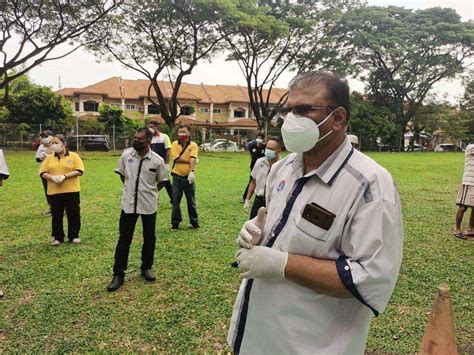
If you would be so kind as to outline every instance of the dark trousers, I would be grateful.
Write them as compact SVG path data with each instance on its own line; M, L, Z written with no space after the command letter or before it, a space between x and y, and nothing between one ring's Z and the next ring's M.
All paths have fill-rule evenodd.
M48 205L51 205L50 197L47 193L47 180L44 179L40 177L40 179L41 179L44 191L47 201Z
M133 214L128 214L123 211L121 213L119 225L119 239L116 247L115 256L115 261L113 269L114 275L118 275L123 276L127 268L130 248L136 224L139 216L141 216L143 231L143 241L141 257L142 262L141 267L142 270L151 269L153 264L156 240L155 230L156 220L156 213L148 215L131 213Z
M173 197L172 201L173 203L172 216L171 221L172 225L178 225L182 220L180 205L182 197L184 192L186 198L187 204L188 214L191 225L198 225L198 217L195 198L195 184L189 184L187 177L182 177L176 174L172 174L173 178Z
M252 219L257 216L258 210L262 207L266 207L265 197L263 196L256 196L254 200L250 215L250 219Z
M166 190L171 202L172 202L173 198L172 197L173 193L172 190L172 186L170 180L167 180L164 184L164 186Z
M68 239L71 240L75 238L79 238L79 233L81 225L80 212L80 192L75 192L73 193L66 193L50 195L52 222L52 237L56 240L63 242L65 235L63 227L63 221L64 211L66 211L68 223Z
M243 196L242 195L242 200L245 200L247 197L248 189L250 184L253 179L251 175L250 178L245 190Z

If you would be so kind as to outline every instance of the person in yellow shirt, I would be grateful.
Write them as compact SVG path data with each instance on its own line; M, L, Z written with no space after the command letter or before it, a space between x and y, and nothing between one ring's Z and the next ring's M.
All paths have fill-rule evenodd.
M81 225L80 214L80 177L84 172L84 166L82 161L78 154L71 152L67 149L65 137L61 135L55 135L52 141L51 148L54 154L50 154L43 162L41 166L40 176L47 181L47 193L50 197L51 205L53 246L60 245L64 240L65 235L63 227L63 219L64 211L66 211L68 222L68 238L71 243L80 243L79 233Z
M187 201L188 213L191 226L195 229L199 228L199 224L195 198L195 167L198 154L198 147L196 143L191 141L191 128L187 125L180 125L178 131L178 140L172 143L170 153L172 165L171 174L173 178L172 193L172 201L173 207L172 211L171 224L171 229L178 229L182 220L180 204L184 192Z

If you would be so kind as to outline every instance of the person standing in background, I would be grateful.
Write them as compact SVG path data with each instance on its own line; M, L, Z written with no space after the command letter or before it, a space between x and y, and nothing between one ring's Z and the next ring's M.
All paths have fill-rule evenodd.
M44 130L40 135L41 143L38 147L35 157L38 163L42 163L47 157L47 155L51 154L51 142L53 138L51 130ZM50 198L47 193L47 180L40 178L43 186L44 191L48 206L48 210L43 213L43 216L51 216L51 207Z
M8 179L10 174L9 173L8 167L4 156L3 150L0 149L0 188L3 184L3 180L4 180Z
M198 216L197 212L195 196L196 187L195 184L195 167L198 155L198 147L196 143L191 141L191 128L187 125L180 125L178 131L178 141L173 141L171 149L171 159L173 162L172 174L173 178L173 208L171 222L171 228L174 230L178 229L182 219L180 204L184 192L187 202L188 214L191 226L195 229L199 228Z
M465 159L464 172L461 189L458 194L456 201L458 208L455 219L456 223L454 232L454 236L458 238L470 240L474 239L474 144L469 144L465 150ZM469 207L471 209L469 221L469 225L465 232L462 231L461 226L464 214Z
M252 171L257 160L265 156L265 135L262 133L258 133L255 140L250 142L247 146L249 152L251 157L250 172ZM244 203L248 192L249 186L252 180L251 175L243 195L241 202Z
M171 143L170 139L168 135L164 133L159 131L159 123L156 121L150 121L149 127L153 132L153 137L151 141L150 147L152 151L158 154L164 161L166 165L167 170L168 174L170 170L169 163L171 147ZM165 188L170 199L170 203L172 204L172 186L170 181L166 180L163 185Z
M55 135L51 143L51 147L53 154L48 155L41 165L41 169L40 176L48 182L48 193L51 203L53 246L58 246L64 241L63 216L66 210L68 222L68 237L69 241L76 244L81 242L79 236L81 224L80 213L80 177L84 172L84 166L82 161L78 154L69 151L66 145L66 141L63 135Z
M275 137L271 137L267 141L265 152L265 157L261 158L257 160L251 173L252 180L249 186L247 196L245 200L244 209L248 212L250 205L250 201L254 192L256 194L250 215L250 219L256 217L259 209L266 206L265 199L265 191L266 181L272 165L280 160L281 144L279 139Z

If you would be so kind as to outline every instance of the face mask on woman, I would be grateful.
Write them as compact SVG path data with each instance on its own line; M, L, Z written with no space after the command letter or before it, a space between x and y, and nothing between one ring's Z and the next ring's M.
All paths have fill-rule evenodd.
M62 152L63 148L64 147L60 144L58 143L53 143L51 146L51 148L53 152L58 154Z

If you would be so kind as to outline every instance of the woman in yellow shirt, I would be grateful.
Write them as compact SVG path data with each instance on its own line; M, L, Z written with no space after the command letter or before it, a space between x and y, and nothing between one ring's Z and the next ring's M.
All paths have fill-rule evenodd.
M41 169L40 176L47 181L47 193L50 198L51 203L52 225L52 234L53 240L52 245L57 246L63 242L65 235L63 227L63 216L65 210L68 218L68 240L74 243L80 243L79 233L81 224L80 217L80 177L84 172L84 166L82 161L78 154L69 151L66 145L66 141L63 135L55 135L52 141L51 147L53 154L48 155L41 165Z

